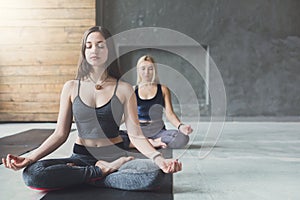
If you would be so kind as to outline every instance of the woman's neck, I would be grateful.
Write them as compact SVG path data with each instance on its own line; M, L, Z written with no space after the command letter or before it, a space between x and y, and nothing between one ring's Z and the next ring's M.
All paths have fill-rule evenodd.
M106 79L108 75L107 71L104 69L99 67L95 68L95 66L93 72L92 72L88 75L94 80L102 81Z
M137 85L144 87L148 87L156 85L156 83L154 82L142 82L144 81L141 82Z

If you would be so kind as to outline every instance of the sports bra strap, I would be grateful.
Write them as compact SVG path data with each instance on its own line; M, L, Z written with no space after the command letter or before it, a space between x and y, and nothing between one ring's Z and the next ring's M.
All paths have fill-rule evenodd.
M80 78L78 81L78 91L77 96L79 96L80 86Z
M118 85L119 79L117 79L116 86L114 92L113 96L114 95L115 97L117 89Z

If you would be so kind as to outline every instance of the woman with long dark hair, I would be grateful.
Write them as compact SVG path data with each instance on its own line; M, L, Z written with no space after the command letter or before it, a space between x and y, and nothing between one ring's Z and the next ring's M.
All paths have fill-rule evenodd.
M33 188L43 190L54 190L80 184L90 184L103 187L110 187L128 190L143 190L152 189L158 185L164 173L173 173L181 170L181 163L176 160L163 158L160 152L156 151L144 136L140 128L137 114L136 99L132 86L120 80L119 64L115 54L115 48L110 33L103 27L95 26L87 30L84 34L76 79L65 82L61 95L60 108L56 128L52 135L38 148L27 157L15 156L10 154L2 161L5 167L16 170L26 167L23 172L23 177L26 184ZM69 135L73 116L79 133L73 148L73 154L68 158L39 160L54 151L66 141ZM124 150L123 140L119 133L119 128L123 114L127 129L130 134L130 140L139 151L150 159L135 159Z

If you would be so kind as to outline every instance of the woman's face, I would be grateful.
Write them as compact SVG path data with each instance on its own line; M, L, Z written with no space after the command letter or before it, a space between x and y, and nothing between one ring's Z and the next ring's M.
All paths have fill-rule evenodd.
M106 45L106 41L105 39L100 32L93 32L88 35L85 46L85 56L88 63L93 66L103 66L107 60L108 56L108 50Z
M154 72L154 66L152 62L147 61L143 61L139 63L138 68L139 75L142 79L142 82L151 82L153 78Z

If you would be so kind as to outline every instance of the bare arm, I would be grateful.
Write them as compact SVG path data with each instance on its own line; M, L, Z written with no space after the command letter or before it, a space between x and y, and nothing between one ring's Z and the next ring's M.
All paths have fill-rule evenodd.
M190 134L193 130L190 125L189 125L182 124L181 122L177 116L174 112L171 99L171 95L169 90L168 87L162 85L162 91L164 99L165 105L165 111L167 119L169 120L171 124L172 124L177 128L180 126L179 130L185 134ZM179 125L181 124L183 125Z
M23 157L15 156L9 154L6 159L2 159L2 161L6 167L16 170L20 169L27 166L27 165L40 159L48 155L55 150L65 142L68 137L70 130L72 124L71 93L73 86L72 82L67 82L64 86L61 95L60 103L60 107L58 119L57 126L54 132L43 142L41 146L36 149L31 155L27 157Z
M71 95L71 91L73 91L73 85L71 82L67 82L64 86L61 94L60 103L60 107L59 112L56 129L55 130L53 134L37 149L28 157L34 161L36 161L51 153L63 144L67 139L69 135L70 130L72 123L72 110Z
M147 139L143 134L139 125L138 117L137 112L137 104L135 95L133 89L129 87L127 87L126 98L124 105L124 117L129 137L133 145L143 154L149 158L152 158L155 162L164 172L169 173L173 173L181 170L181 163L176 160L168 159L164 159L156 149L154 149L152 145L149 143Z

